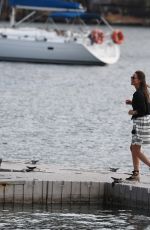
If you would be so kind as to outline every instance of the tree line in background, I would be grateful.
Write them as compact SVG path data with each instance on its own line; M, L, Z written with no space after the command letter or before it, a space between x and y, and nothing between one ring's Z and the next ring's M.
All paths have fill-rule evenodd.
M150 17L150 0L78 0L87 7L89 11L100 12L104 13L105 14L109 13L118 14L134 16L139 17Z
M108 13L115 14L113 15L118 14L127 16L131 16L145 18L150 18L150 0L76 0L86 7L89 12L94 12L101 13L105 15L107 15ZM9 0L0 0L1 4L2 2L3 4L1 8L1 20L9 20L11 10L9 6ZM18 17L19 18L25 15L25 10L18 10L17 18Z

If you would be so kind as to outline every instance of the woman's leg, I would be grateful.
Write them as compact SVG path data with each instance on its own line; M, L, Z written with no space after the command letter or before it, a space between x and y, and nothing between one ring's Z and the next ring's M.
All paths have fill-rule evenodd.
M130 148L132 155L133 166L134 168L133 173L130 177L126 178L126 180L133 181L140 181L139 173L140 163L139 153L141 149L141 146L137 145L133 145L131 144Z
M141 151L141 146L139 145L131 145L131 149L133 161L133 164L135 168L135 170L139 170L139 159L148 166L150 167L150 161Z
M140 165L140 161L139 157L138 157L136 152L134 148L134 145L131 144L130 148L132 155L133 166L135 171L139 171Z

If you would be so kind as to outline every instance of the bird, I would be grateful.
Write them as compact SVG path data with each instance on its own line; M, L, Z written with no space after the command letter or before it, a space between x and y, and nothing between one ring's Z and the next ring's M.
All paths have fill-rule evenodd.
M111 177L114 181L116 183L120 183L124 180L121 178L117 178Z
M110 177L113 179L112 186L113 188L115 185L115 184L123 182L123 179L122 178L118 178Z
M109 170L112 172L116 172L120 169L118 168L114 168L110 167Z
M36 164L39 160L31 160L32 165L33 164Z
M26 172L30 172L34 170L36 167L37 166L27 166Z
M2 158L0 158L0 167L2 163Z

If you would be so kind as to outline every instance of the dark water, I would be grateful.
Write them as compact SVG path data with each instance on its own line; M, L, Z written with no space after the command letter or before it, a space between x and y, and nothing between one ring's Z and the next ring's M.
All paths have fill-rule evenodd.
M122 29L125 35L125 42L121 48L121 58L117 64L104 67L75 66L55 65L41 65L21 63L0 63L0 138L0 155L4 160L9 159L22 159L27 160L34 159L38 159L42 162L62 165L67 167L87 169L97 169L110 167L120 167L122 171L127 171L132 170L132 166L129 148L131 135L130 131L132 123L127 113L130 107L125 105L124 101L132 96L134 90L130 85L130 77L135 70L142 69L146 74L150 84L150 28L133 28L123 27ZM69 218L69 214L54 214L45 213L41 214L35 213L4 213L1 218L4 216L2 229L11 229L11 227L3 227L11 224L10 220L14 221L16 217L18 221L22 218L20 224L18 223L17 229L21 228L21 224L25 228L25 220L29 220L29 226L32 226L31 219L35 220L36 229L40 229L39 225L44 225L43 229L50 229L49 225L55 218L57 223L61 220L64 225L63 229L75 229L74 227L74 221L82 226L89 226L89 216L85 214L78 214ZM93 225L88 229L107 229L114 224L115 228L118 222L118 229L139 229L134 227L136 224L135 218L131 218L131 224L126 220L130 219L130 212L121 212L117 214L110 210L110 214L106 218L106 213L91 214L95 221ZM150 223L148 218L140 216L140 220L144 220L150 228ZM108 225L101 227L103 215L105 220L108 219ZM146 166L142 165L142 171L147 172ZM148 147L146 153L150 155ZM111 222L111 218L114 218L114 222ZM73 226L68 228L67 225Z
M147 213L143 213L132 210L116 209L107 208L99 207L89 207L85 206L77 207L79 206L67 207L61 207L53 206L55 207L50 207L45 210L38 209L30 210L32 209L18 210L20 209L11 211L6 209L0 212L0 229L20 230L23 229L38 229L38 230L42 229L46 230L50 229L73 230L77 229L90 230L110 229L131 230L146 230L150 229L150 215Z

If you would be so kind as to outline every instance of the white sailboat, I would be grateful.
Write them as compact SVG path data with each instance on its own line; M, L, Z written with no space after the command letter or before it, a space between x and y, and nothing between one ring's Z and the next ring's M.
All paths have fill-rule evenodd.
M83 7L79 3L67 2L63 0L10 0L10 4L12 8L11 23L11 28L0 28L0 61L15 61L19 62L23 61L26 62L70 64L82 64L99 65L112 64L117 62L120 56L120 45L123 40L123 35L121 31L114 31L110 30L110 32L106 34L99 29L90 30L78 31L67 31L69 30L60 31L53 29L46 30L42 29L34 28L27 28L21 27L18 25L34 14L36 10L46 10L51 12L55 12L55 17L59 10L59 13L67 17L75 17L84 16L85 13ZM17 8L21 8L35 10L19 22L15 23L15 16Z

